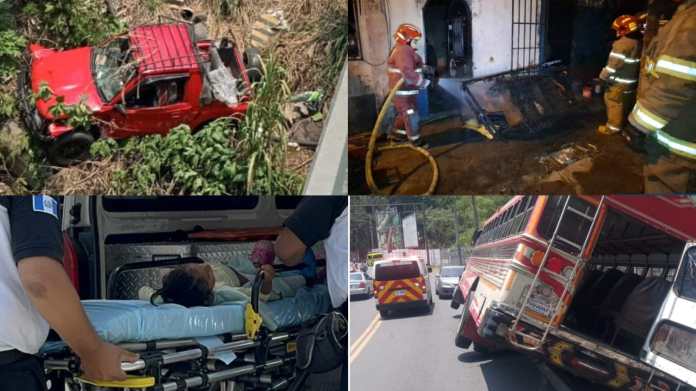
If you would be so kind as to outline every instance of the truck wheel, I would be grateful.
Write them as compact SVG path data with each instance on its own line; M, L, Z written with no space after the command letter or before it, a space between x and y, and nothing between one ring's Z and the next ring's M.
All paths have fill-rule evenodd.
M261 55L259 50L255 48L247 48L244 52L244 57L243 55L244 62L250 82L253 83L260 81L263 75L263 67Z
M95 141L92 135L85 131L72 131L62 135L51 144L48 149L48 157L51 162L59 166L67 166L85 160L89 155L89 151L91 144Z
M460 321L455 338L455 346L464 349L468 349L471 345L472 341L470 339L463 335L464 330L471 317L468 309L471 302L471 299L473 292L470 292L468 296L465 304L463 308L461 318L460 316Z

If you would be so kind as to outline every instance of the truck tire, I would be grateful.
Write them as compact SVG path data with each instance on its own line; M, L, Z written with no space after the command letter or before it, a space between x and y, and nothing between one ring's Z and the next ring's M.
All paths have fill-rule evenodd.
M468 309L471 302L471 298L474 292L470 292L468 296L465 304L463 308L462 313L457 331L455 338L455 346L464 349L468 349L471 345L472 341L462 334L465 328L467 323L470 321L471 317Z
M250 82L253 83L257 82L261 80L263 75L263 65L261 55L259 50L255 48L247 48L244 52L243 58L244 62Z
M54 164L58 166L68 166L84 160L89 157L89 153L90 147L95 140L93 136L86 131L80 130L76 130L62 135L52 142L48 149L48 159Z

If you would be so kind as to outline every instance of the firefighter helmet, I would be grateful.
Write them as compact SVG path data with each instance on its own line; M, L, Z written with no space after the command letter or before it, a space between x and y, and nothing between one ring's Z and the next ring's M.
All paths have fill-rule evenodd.
M401 43L409 43L413 40L417 40L421 39L422 35L418 28L413 25L408 23L400 24L394 35L397 41Z
M624 36L631 33L635 32L639 30L639 23L638 19L634 16L630 15L622 15L615 19L612 25L612 29L616 30L618 36Z

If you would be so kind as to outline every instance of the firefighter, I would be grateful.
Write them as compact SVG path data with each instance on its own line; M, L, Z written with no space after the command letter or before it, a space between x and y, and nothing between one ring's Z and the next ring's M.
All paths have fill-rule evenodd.
M696 191L696 0L683 0L670 22L661 29L644 53L645 60L641 72L641 86L638 100L629 117L629 123L643 133L645 149L648 154L648 161L644 167L645 193L679 192Z
M603 68L599 77L610 85L604 95L607 114L607 123L598 127L598 133L608 135L620 132L625 124L626 118L635 100L635 92L638 81L641 50L641 34L639 30L639 21L635 16L623 15L615 19L612 26L619 38L614 42L607 65Z
M417 108L417 99L420 89L427 88L430 82L423 77L423 59L416 53L415 44L422 36L421 32L414 26L410 24L401 24L396 31L395 35L396 45L392 50L389 57L388 65L389 86L391 90L403 77L404 83L394 96L394 104L397 114L393 131L400 136L408 136L409 141L418 146L427 147L420 137L420 120Z

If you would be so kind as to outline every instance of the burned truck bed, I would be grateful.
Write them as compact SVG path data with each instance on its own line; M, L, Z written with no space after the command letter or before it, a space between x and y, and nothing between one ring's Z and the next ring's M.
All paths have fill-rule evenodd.
M561 121L572 116L582 116L590 113L587 107L580 102L573 93L566 67L552 68L540 67L531 69L507 72L480 78L463 81L461 87L463 91L462 114L464 118L477 118L480 124L486 125L496 138L516 140L538 138L560 130L555 126Z

